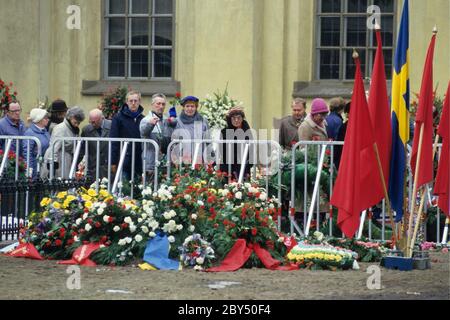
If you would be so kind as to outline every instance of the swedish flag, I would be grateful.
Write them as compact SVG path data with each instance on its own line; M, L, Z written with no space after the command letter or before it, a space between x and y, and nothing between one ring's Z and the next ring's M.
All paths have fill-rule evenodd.
M398 38L394 64L392 87L392 101L391 105L392 115L392 134L393 134L390 172L389 191L392 207L396 212L396 221L400 221L403 215L403 209L405 186L406 154L406 145L410 138L410 129L409 125L410 115L410 92L409 69L409 5L408 0L405 0L402 15Z

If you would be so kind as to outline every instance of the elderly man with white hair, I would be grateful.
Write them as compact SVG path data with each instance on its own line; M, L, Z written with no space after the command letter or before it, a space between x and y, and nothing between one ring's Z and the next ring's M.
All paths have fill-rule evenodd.
M108 178L108 142L100 142L99 146L100 150L100 156L97 158L97 142L92 141L88 143L88 157L83 159L87 162L87 176L96 179L97 175L96 168L97 170L97 161L99 161L99 178ZM82 130L81 137L108 138L110 133L112 121L105 118L100 109L94 109L89 112L89 123ZM82 152L85 152L85 147L83 145Z

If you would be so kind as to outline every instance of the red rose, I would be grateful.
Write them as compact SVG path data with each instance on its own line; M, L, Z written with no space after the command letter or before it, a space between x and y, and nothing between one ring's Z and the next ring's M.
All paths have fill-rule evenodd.
M65 233L66 231L66 229L64 228L60 228L59 232L60 230L60 233Z
M107 242L108 240L107 236L103 236L100 238L100 242L103 243Z
M216 223L214 225L215 230L216 229L220 226Z
M257 229L256 228L252 228L252 231L251 232L253 236L256 236L257 232Z
M95 225L96 228L100 228L101 227L101 223L100 222L96 222Z
M74 231L71 233L72 238L73 237L74 237L78 235L78 233Z
M181 98L181 93L180 92L176 92L176 96L175 94L176 98Z
M108 220L109 223L111 223L115 220L114 219L113 217L109 217Z
M67 242L67 246L71 246L74 242L74 240L73 239L69 239Z
M53 237L54 235L53 231L52 233L51 231L48 235L48 237Z
M62 241L58 239L55 241L55 245L59 247L62 245Z
M128 228L128 224L127 223L123 223L121 226L123 230L124 229Z

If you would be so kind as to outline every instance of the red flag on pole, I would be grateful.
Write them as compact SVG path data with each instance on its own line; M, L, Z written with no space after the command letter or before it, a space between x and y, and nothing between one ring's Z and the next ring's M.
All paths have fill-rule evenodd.
M419 99L419 103L415 121L415 129L412 153L411 158L411 166L413 175L415 178L417 161L419 146L419 142L421 131L423 131L423 137L422 150L420 156L420 165L417 180L417 188L433 180L433 125L433 60L436 36L436 34L433 34L428 51L423 73L422 81Z
M438 204L439 208L450 218L449 197L450 199L450 83L449 83L442 111L440 123L438 129L438 134L442 139L442 149L435 183L434 194L439 195Z
M360 212L378 203L384 196L383 190L375 154L373 148L375 141L366 99L359 58L355 59L356 66L355 81L352 99L348 126L343 149L341 164L333 191L333 195L331 199L331 204L339 209L338 214L338 225L344 234L349 238L353 237L358 228L360 221Z
M372 76L368 105L372 126L377 144L386 184L387 186L389 182L390 165L392 138L392 132L391 115L387 90L385 68L382 46L381 31L376 30L377 48Z

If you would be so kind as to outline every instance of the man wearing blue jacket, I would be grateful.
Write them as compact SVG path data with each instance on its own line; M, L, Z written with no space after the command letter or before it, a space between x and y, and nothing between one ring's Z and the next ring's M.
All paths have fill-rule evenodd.
M110 138L123 138L140 139L140 122L144 117L143 113L144 109L140 104L141 100L141 94L136 91L132 91L127 94L127 102L114 117L112 121L110 133ZM132 143L130 143L127 149L123 167L123 178L126 180L132 180L132 167L133 151ZM142 173L142 148L141 143L135 143L134 162L134 173L135 177L141 177ZM111 169L114 175L116 173L121 153L120 142L112 142L112 164Z

